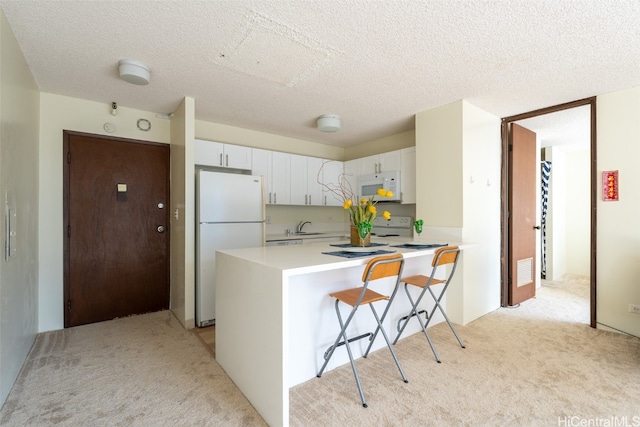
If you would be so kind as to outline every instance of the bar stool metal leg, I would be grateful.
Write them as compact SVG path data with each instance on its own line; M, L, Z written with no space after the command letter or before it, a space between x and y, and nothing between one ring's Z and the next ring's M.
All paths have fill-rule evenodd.
M379 323L382 324L390 308L392 303L394 300L399 288L400 281L398 280L391 295L383 313ZM370 339L370 342L363 356L363 357L367 357L376 338L378 333L381 328L378 326ZM395 345L395 340L394 343Z
M376 328L376 332L379 330L382 334L392 355L392 356L404 382L408 384L408 380L401 366L394 350L389 339L387 334L382 326L382 322L379 318L372 304L369 304L379 326ZM370 338L370 343L363 357L367 356L370 349L375 338L375 334ZM387 309L385 309L385 315L387 310L389 305L387 305Z
M407 283L404 284L405 291L409 300L411 304L412 308L409 314L405 319L403 324L399 329L396 337L393 342L394 346L396 344L402 334L410 319L415 315L419 322L423 332L425 336L437 362L441 364L441 361L433 343L426 329L433 314L433 310L431 313L431 316L427 316L427 320L424 324L417 310L418 303L420 302L425 292L425 289L423 289L418 298L414 301L411 296L408 287Z
M342 344L346 347L350 362L362 403L363 407L367 408L367 405L361 383L350 346L349 342L350 342L346 334L346 330L358 307L354 307L348 317L346 322L343 322L340 312L339 305L340 300L336 299L335 304L335 308L340 326L341 326L341 331L334 344L330 348L328 355L326 352L324 357L325 361L317 375L318 378L320 378L336 347ZM345 340L341 343L340 343L341 337Z
M440 304L441 299L444 295L445 287L438 298L434 294L429 287L428 289L436 304L432 310L431 315L428 319L425 325L428 325L437 307L439 309L457 340L462 348L466 348L463 342L443 309Z
M413 316L417 317L423 332L427 340L438 363L442 362L426 329L433 318L436 309L439 309L455 336L462 348L466 347L460 338L441 305L441 301L448 287L455 272L460 252L460 249L456 246L448 246L437 249L432 262L432 271L429 276L421 275L412 276L400 279L404 284L406 293L411 305L411 309L408 315L399 320L398 325L398 333L392 344L396 344L406 327L409 321ZM430 313L426 313L426 322L423 322L420 315L423 311L418 312L418 306L427 290L428 290L435 303ZM451 263L452 267L446 279L437 279L436 274L437 268ZM407 285L413 285L422 289L415 301L412 298ZM430 287L441 284L444 284L439 295L437 297Z
M321 377L337 347L345 345L363 407L368 407L361 382L355 362L350 343L368 336L373 343L373 334L369 332L353 338L348 337L346 331L359 306L368 304L376 321L375 335L380 330L384 338L404 382L408 382L407 378L393 349L388 336L383 327L382 321L389 308L389 302L383 313L383 318L379 317L372 303L391 299L368 288L369 282L378 279L386 277L396 277L396 291L404 262L401 254L373 258L368 263L363 274L363 286L359 288L348 289L330 294L335 300L335 308L340 328L340 332L333 344L324 352L324 361L316 377ZM343 321L339 305L340 301L352 307L347 319ZM367 355L370 348L371 343L367 349Z

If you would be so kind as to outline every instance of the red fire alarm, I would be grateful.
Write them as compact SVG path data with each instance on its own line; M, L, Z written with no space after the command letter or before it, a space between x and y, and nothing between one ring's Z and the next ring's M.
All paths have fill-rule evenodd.
M613 171L602 171L602 195L603 201L618 201L619 194L618 191L618 170Z

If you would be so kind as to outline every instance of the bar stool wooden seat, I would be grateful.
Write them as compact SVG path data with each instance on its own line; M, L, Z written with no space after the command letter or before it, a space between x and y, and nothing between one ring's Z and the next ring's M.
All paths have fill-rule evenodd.
M409 321L412 317L416 317L438 363L441 363L439 356L427 331L427 328L434 314L436 309L439 309L462 348L466 347L458 335L440 303L448 287L455 272L459 258L460 250L457 246L447 246L436 249L432 262L432 270L431 275L417 275L401 278L400 281L404 283L405 291L411 304L412 308L409 314L398 321L398 334L392 344L396 344ZM418 312L418 306L427 290L434 300L435 304L430 314L423 310ZM440 267L445 267L451 264L451 268L445 279L438 279L435 277ZM407 285L415 286L423 289L414 302ZM432 290L432 286L445 283L437 296ZM423 312L426 316L426 323L419 317Z
M367 264L362 276L363 286L342 291L331 293L331 297L335 298L335 307L341 330L333 345L328 348L324 355L324 362L316 377L320 378L323 372L337 347L345 345L349 358L363 406L367 407L366 401L357 369L355 365L350 343L363 338L375 339L378 331L382 333L398 369L404 382L408 382L406 377L386 332L381 324L385 316L398 288L400 278L404 264L404 260L401 254L395 254L376 257L372 258ZM377 322L376 334L368 333L348 339L346 331L359 306L368 304ZM379 279L396 276L396 282L394 291L391 297L379 293L369 289L370 282ZM383 316L379 317L372 303L388 300ZM341 316L339 304L341 302L352 307L345 322Z

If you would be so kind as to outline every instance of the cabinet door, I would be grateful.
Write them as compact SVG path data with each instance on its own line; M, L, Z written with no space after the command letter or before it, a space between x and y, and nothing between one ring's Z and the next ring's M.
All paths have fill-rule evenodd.
M402 157L401 156L401 150L398 150L371 156L364 157L359 159L359 174L362 175L401 170Z
M359 159L344 162L345 191L351 192L352 199L354 203L359 200L358 187L359 165L360 165ZM347 197L349 196L347 193Z
M374 156L369 156L357 159L358 163L358 171L357 175L361 175L374 174L379 172L379 155L372 155Z
M322 186L322 204L328 206L342 206L344 202L344 198L340 191L340 189L346 185L343 174L344 167L344 163L339 161L323 160L322 173L322 181L326 186Z
M307 197L306 204L318 206L324 205L323 196L323 188L321 183L323 179L322 169L323 159L314 157L307 157L306 161L307 163L307 177L306 181L307 185Z
M219 167L223 166L222 160L223 158L223 150L224 144L218 142L195 139L195 146L194 157L196 165L213 166Z
M252 149L252 175L262 176L265 189L265 204L272 204L272 188L271 179L272 171L271 173L272 161L272 152L268 150L258 149Z
M250 147L238 146L234 145L224 144L224 160L223 167L236 168L234 169L251 170L252 168L252 151Z
M415 147L410 147L401 150L402 159L401 176L402 204L416 204L416 156L415 158L416 151Z
M291 154L291 181L290 185L291 195L291 205L303 205L307 204L307 158L306 156Z
M291 155L287 153L276 152L272 152L271 181L272 204L285 205L291 204L291 192L290 188L291 174Z
M379 155L379 162L380 168L377 172L385 172L396 171L401 170L402 166L402 154L401 150L391 151L392 152L383 153Z

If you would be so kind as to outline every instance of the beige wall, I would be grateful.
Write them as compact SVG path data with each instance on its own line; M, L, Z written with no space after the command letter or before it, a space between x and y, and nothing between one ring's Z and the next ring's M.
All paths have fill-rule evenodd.
M344 148L326 145L298 139L246 129L215 123L196 120L195 138L251 147L265 149L328 159L333 160L344 160Z
M38 89L6 20L4 13L0 9L0 194L3 210L1 232L3 249L0 258L0 405L4 402L34 341L38 328L38 153L39 94ZM6 221L5 214L7 205L11 208L12 230L15 234L12 238L13 247L12 256L6 261L4 244L7 237L5 230Z
M411 147L415 145L416 137L416 133L414 129L400 133L371 141L351 147L345 148L344 153L344 157L342 160L346 161L401 149Z
M550 280L557 280L563 277L567 273L566 269L567 239L566 230L568 198L574 196L568 191L567 184L567 177L565 173L567 166L566 152L556 147L552 147L546 151L546 159L552 161L552 172L549 189L549 208L547 219L546 235L547 239L546 256L547 263L546 278ZM587 214L590 210L587 206Z
M586 149L580 149L558 146L546 148L546 159L552 161L549 197L549 208L547 220L547 280L559 280L566 274L590 277L590 158L590 151Z
M598 179L602 171L619 170L620 187L619 202L602 202L601 185L598 185L597 220L597 320L600 327L611 327L640 337L640 315L628 312L629 304L640 305L640 229L638 225L640 216L640 119L640 86L633 88L597 97L597 134L598 138L597 155Z
M185 328L193 328L195 324L195 191L194 168L194 98L185 98L176 111L171 122L171 221L170 225L171 247L171 309Z
M585 243L590 241L590 153L588 149L567 151L566 162L566 174L568 201L566 208L565 237L567 243L566 264L566 272L569 274L590 277L590 246Z
M500 254L501 250L500 237L501 145L500 125L501 119L482 110L463 100L463 164L461 180L463 191L463 218L462 241L478 243L477 247L469 250L463 257L464 263L462 269L465 286L457 288L459 305L451 307L452 313L460 313L463 325L497 308L500 304ZM451 295L456 296L455 287Z
M40 206L39 231L39 332L63 328L63 176L63 130L69 130L165 143L169 143L170 135L170 124L169 120L157 119L153 113L118 106L118 116L112 116L110 103L101 103L46 93L40 93L40 115L39 184L40 188L38 205ZM136 123L139 118L148 119L152 125L150 131L144 132L137 129ZM115 124L117 130L113 133L107 133L103 127L106 122Z
M459 101L417 114L415 119L416 123L416 164L420 167L416 167L416 216L422 218L427 226L444 227L463 227L463 190L462 186L463 166L463 102Z
M424 220L426 225L424 233L428 239L448 243L461 242L475 244L471 248L464 250L452 283L447 293L446 300L447 313L455 323L465 324L499 307L500 303L500 168L501 158L500 119L464 101L457 102L416 114L416 163L426 167L417 167L416 177L417 183L416 217Z

